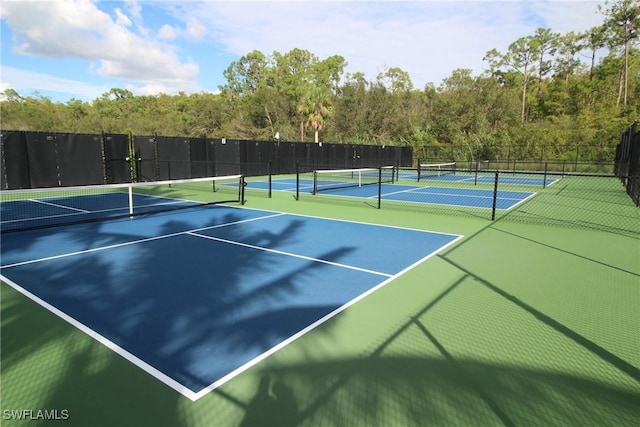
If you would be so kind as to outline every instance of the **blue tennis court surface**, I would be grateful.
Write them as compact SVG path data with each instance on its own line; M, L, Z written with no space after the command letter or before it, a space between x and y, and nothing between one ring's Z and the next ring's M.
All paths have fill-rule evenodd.
M422 176L422 181L435 181L455 183L473 183L492 184L496 181L493 173L481 172L477 175L473 172L458 171L454 174L430 175L426 174ZM499 180L499 184L519 185L537 187L547 187L557 182L559 178L544 177L539 174L535 175L515 175L509 176L509 172L503 170L500 174ZM414 171L399 171L399 178L406 180L417 180L417 173Z
M26 199L0 203L0 210L1 226L3 230L27 227L40 227L54 224L78 222L127 215L129 211L129 196L127 191L104 194L52 197L44 199ZM197 206L198 202L163 197L133 194L132 200L136 207L136 213L141 214L155 211L164 206L184 207Z
M141 217L11 233L2 236L2 279L16 289L114 350L172 388L195 400L437 252L458 240L462 236L353 222L332 220L220 205Z
M432 204L473 208L482 208L491 209L493 205L493 189L411 185L382 183L382 200L427 204ZM536 194L531 192L499 190L497 196L496 209L503 210L510 210ZM378 194L378 185L365 185L361 187L334 188L322 192L326 194L351 197L376 198ZM296 179L278 179L272 181L273 189L283 191L296 191ZM313 181L308 179L300 179L300 191L310 193L313 188ZM249 188L268 189L268 181L252 181L247 184ZM329 180L326 184L332 184Z

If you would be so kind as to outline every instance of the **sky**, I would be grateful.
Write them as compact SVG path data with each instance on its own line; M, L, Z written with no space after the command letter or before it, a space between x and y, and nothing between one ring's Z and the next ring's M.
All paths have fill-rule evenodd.
M536 28L550 28L553 32L583 31L603 23L605 18L597 9L605 1L583 0L427 0L411 1L373 0L328 1L322 0L182 1L2 0L0 4L0 92L10 88L25 96L44 96L63 103L73 99L90 102L113 88L126 89L137 95L215 92L227 82L222 73L234 61L256 49L267 55L275 51L285 53L295 48L308 50L321 60L334 55L342 55L347 63L346 73L362 72L369 81L391 67L397 67L408 73L416 89L421 89L430 82L437 86L455 70L461 68L471 69L476 76L488 68L482 57L493 47L504 53L517 38L535 34Z

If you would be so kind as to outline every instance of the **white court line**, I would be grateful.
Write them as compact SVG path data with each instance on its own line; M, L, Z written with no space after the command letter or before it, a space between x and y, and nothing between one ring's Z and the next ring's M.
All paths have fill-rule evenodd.
M529 195L529 196L510 206L506 209L502 209L508 211L522 204L528 200L538 194L535 192Z
M141 208L171 205L183 203L188 203L184 207L197 206L205 202L202 202L169 198L163 197L156 197L168 200L170 201L159 203L153 203L141 205L134 205L134 212ZM40 200L28 199L31 201L45 204L75 210L82 214L98 214L110 212L121 211L124 213L128 213L128 206L118 207L91 211L68 207L61 205L57 205ZM51 219L78 216L78 213L66 213L62 214L42 216L8 220L3 220L2 223L7 224L18 223ZM109 217L104 218L109 220Z
M334 310L288 338L284 340L228 374L196 393L194 401L204 396L260 362L298 339L329 320L348 308L381 288L438 253L453 245L465 236L458 235L458 237L447 244L426 255L426 256L380 283ZM447 234L445 233L433 233L436 234Z
M195 233L197 232L188 232L187 234L197 237L203 238L216 241L239 246L260 250L267 252L298 258L314 262L322 263L343 268L349 269L381 276L386 277L391 277L392 275L385 273L375 271L357 267L325 260L292 253L253 245L241 242L228 240L211 236Z
M475 195L467 194L445 193L434 192L424 191L420 191L429 188L440 188L438 187L417 187L411 189L403 190L395 192L387 193L382 194L382 197L390 195L410 192L414 192L417 194L429 195L433 195L464 198L467 197L485 199L493 199L493 195ZM501 198L499 199L514 200L520 200L522 199ZM492 191L490 190L483 190L480 189L476 190L471 191Z
M403 190L396 191L394 192L384 193L381 195L382 197L390 195L399 194L403 193L414 192L423 189L428 188L430 187L411 187L411 188ZM372 196L369 198L376 197L377 197L377 195L376 196Z
M22 288L14 282L0 274L0 279L24 295L60 317L140 368L158 380L194 402L203 397L222 385L324 323L418 265L424 262L433 256L458 242L465 236L446 233L394 226L320 217L310 215L290 214L273 211L257 209L251 209L266 212L273 212L273 215L195 229L178 233L114 245L58 256L44 258L23 263L18 263L2 267L4 268L68 256L137 243L184 234L191 234L198 237L210 237L194 234L199 231L276 217L284 215L296 216L326 220L369 225L377 227L402 229L434 234L447 235L455 237L451 242L435 250L401 271L393 275L388 275L381 273L387 279L339 307L288 338L282 341L198 392L194 392L130 353L108 339L101 335ZM244 207L233 207L239 209L249 209ZM229 242L233 244L238 244L238 242Z
M28 199L29 201L59 208L71 210L84 213L90 213L90 211L86 210L58 204L44 201L45 200L32 199Z
M97 341L160 381L184 396L193 401L197 400L198 396L194 392L124 349L117 344L70 316L20 286L11 280L4 276L0 275L1 280L23 295L51 312Z
M410 189L395 192L382 194L383 197L389 195L408 192L416 192L417 194L432 195L439 195L443 196L465 198L465 197L485 199L493 199L493 194L484 196L482 195L462 194L450 193L428 192L419 191L428 188L439 188L437 187L418 187L420 188ZM517 198L511 197L500 197L499 195L498 200L508 200L521 201L526 199ZM491 191L493 190L472 189L470 191Z
M284 213L277 214L226 223L173 233L121 243L94 248L63 254L51 256L33 260L19 262L17 263L0 266L1 269L31 264L51 260L58 259L101 251L121 247L157 240L188 234L194 232L217 228L249 222L285 215Z

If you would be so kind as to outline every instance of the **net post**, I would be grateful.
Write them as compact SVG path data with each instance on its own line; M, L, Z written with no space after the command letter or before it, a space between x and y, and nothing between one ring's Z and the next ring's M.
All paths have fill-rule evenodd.
M239 179L239 186L240 184L239 193L239 200L241 205L245 205L245 188L246 184L244 175L241 175Z
M379 167L378 170L378 195L377 208L379 209L381 208L381 204L382 184L382 167Z
M397 182L399 179L400 161L397 159L396 159L393 171L392 178L392 183Z
M128 198L129 216L132 217L133 217L133 196L132 185L128 185Z
M269 160L268 165L268 197L271 198L272 198L272 162L273 161Z
M317 170L314 170L313 173L313 183L312 194L315 195L316 195L317 191Z
M421 162L420 158L418 158L418 162L416 166L417 172L417 181L420 182L421 180Z
M543 183L543 188L546 188L547 175L548 169L548 162L545 162L544 170Z
M477 185L478 176L479 172L479 163L476 159L475 177L474 181L474 185Z
M494 184L493 199L491 220L494 221L495 219L497 202L498 186L499 177L499 173L497 170L495 171Z
M300 180L300 176L299 165L297 162L295 167L296 169L296 187L295 200L299 200Z

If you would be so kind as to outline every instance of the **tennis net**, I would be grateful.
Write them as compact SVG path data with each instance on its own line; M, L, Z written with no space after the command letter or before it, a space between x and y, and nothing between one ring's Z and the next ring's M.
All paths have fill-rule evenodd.
M150 182L63 187L0 191L0 232L8 232L111 219L129 216L134 216L220 203L244 203L244 177L240 175Z
M313 194L324 191L328 191L340 189L385 183L394 183L394 166L384 166L386 167L374 168L340 169L330 170L315 170L313 173Z
M418 170L418 180L448 175L455 174L456 170L456 162L450 162L448 163L421 164L420 163Z

